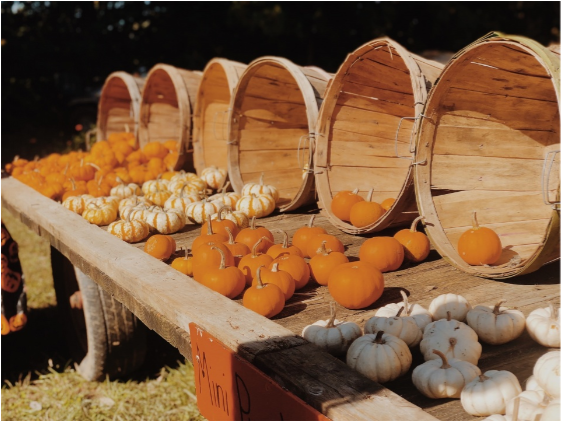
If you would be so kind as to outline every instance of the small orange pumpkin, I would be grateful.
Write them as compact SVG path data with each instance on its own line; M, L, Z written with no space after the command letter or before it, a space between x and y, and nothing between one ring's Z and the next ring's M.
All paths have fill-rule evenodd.
M255 220L257 219L253 216L249 227L241 230L237 236L234 241L242 243L246 245L252 249L257 242L264 237L269 241L264 242L258 247L257 252L260 253L266 253L270 245L274 243L274 238L271 232L267 229L263 227L256 227Z
M201 227L207 229L206 233L199 236L195 238L192 244L192 250L195 251L199 246L209 242L213 242L222 243L228 241L228 235L221 233L215 233L212 229L212 222L210 217L208 215L207 224Z
M300 257L303 257L301 250L297 247L293 245L289 245L289 238L287 232L283 230L276 230L283 234L283 240L282 244L276 244L272 246L268 249L267 254L271 256L274 259L282 255L286 255L291 254L296 255Z
M250 286L252 282L253 276L258 268L259 267L264 265L265 266L269 265L273 260L271 256L259 252L259 244L267 240L264 236L256 242L252 248L251 253L244 256L239 262L238 267L243 273L246 279L246 284Z
M385 211L386 212L392 207L396 200L397 199L391 198L386 198L381 204L381 206Z
M331 210L334 215L338 218L344 221L350 221L350 215L351 209L353 205L364 200L359 194L358 196L359 189L355 189L353 192L347 191L342 191L335 195L332 200L331 205Z
M221 256L221 261L218 269L212 268L208 269L202 274L200 282L203 285L231 299L239 295L245 289L245 278L241 270L234 266L226 267L226 259L225 254L222 249L214 246L210 248L217 251Z
M157 234L150 237L146 242L144 247L144 251L150 255L160 260L168 260L172 254L176 251L176 244L175 239L168 235Z
M430 243L428 238L424 233L416 231L417 223L423 219L423 217L419 215L412 223L410 229L405 229L401 230L394 235L394 238L403 245L405 252L405 257L410 261L416 263L420 262L427 258L430 252Z
M9 332L10 334L10 328L9 323L4 314L1 314L1 335L7 335Z
M171 264L171 267L188 276L193 276L193 257L189 257L190 250L186 248L183 248L185 252L185 257L179 257L173 260Z
M292 276L288 273L282 270L278 269L280 263L274 263L271 270L268 269L264 266L260 266L261 270L262 283L267 284L273 284L279 287L283 293L286 301L292 297L295 291L295 282ZM258 286L258 279L254 278L252 282L252 286Z
M21 330L26 325L27 321L27 317L25 313L17 313L16 315L12 316L9 320L10 331L15 332Z
M372 187L369 192L366 201L357 202L352 207L350 211L350 221L353 226L360 228L374 224L385 214L385 210L376 202L371 201L374 190Z
M220 265L223 257L217 250L211 247L215 247L221 250L224 254L225 266L234 266L234 258L230 251L223 243L217 242L209 242L199 246L197 250L192 250L193 256L193 276L196 281L201 281L204 273L210 269L214 268L217 269Z
M293 245L300 249L304 257L309 258L307 251L307 246L309 242L314 235L323 234L327 234L326 229L319 227L314 227L313 225L316 215L312 215L310 220L307 226L298 229L294 234L292 240Z
M335 236L327 234L320 234L312 237L307 246L307 252L309 257L314 257L323 244L323 240L326 244L326 248L336 252L344 253L345 249L341 241Z
M323 241L320 248L315 256L311 258L309 264L311 269L311 273L314 280L321 285L325 286L328 285L328 280L334 268L341 264L349 262L349 260L343 253L326 249L326 241Z
M308 282L310 278L310 268L303 258L295 255L282 255L275 259L270 265L270 270L277 263L280 270L286 271L288 273L292 276L295 282L295 289L297 290L303 288Z
M212 220L210 215L212 229L213 233L222 234L228 237L228 235L224 228L229 228L235 238L239 232L239 228L235 223L230 220L224 219L222 217L222 211L225 210L232 211L231 207L227 206L219 208L216 219ZM204 229L203 226L201 231L202 235L207 232Z
M491 265L495 263L500 259L502 252L502 244L500 239L496 232L489 228L479 226L477 219L477 213L473 211L473 227L462 234L458 242L458 252L461 258L470 265Z
M234 257L235 261L235 266L239 267L238 266L242 258L247 255L251 252L247 245L240 243L234 241L233 235L227 226L225 229L229 235L229 240L223 244L230 250Z
M375 237L365 241L360 248L359 255L360 261L370 264L381 272L394 271L400 267L404 258L404 248L395 238L389 237Z
M328 281L328 285L329 291L333 298L341 305L349 309L361 309L369 306L379 299L383 293L384 285L384 279L382 273L371 265L360 261L342 264L333 269Z
M243 306L259 314L268 318L273 317L281 312L285 305L285 296L279 287L273 284L264 285L262 282L260 273L263 266L259 266L256 271L256 285L247 289L243 297Z

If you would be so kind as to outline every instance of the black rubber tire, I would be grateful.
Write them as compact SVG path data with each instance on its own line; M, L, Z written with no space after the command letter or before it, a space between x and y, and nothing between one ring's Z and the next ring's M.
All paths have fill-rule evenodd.
M57 260L53 257L53 271L59 311L65 328L68 343L79 373L87 380L103 380L108 376L112 378L125 377L142 365L146 354L146 339L147 329L129 310L107 293L89 277L73 266L62 254ZM79 289L82 296L83 309L70 308L69 297ZM55 271L55 261L59 261L62 267Z

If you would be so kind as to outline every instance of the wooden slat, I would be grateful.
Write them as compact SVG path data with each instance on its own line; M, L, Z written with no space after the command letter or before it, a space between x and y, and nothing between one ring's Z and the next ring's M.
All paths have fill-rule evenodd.
M246 129L240 131L239 141L240 145L240 151L246 151L261 150L265 149L270 150L297 150L300 138L309 132L305 129L280 129L273 131L269 129L254 129L250 130ZM303 140L302 145L303 147L309 144Z
M404 172L391 173L388 168L354 167L332 166L329 171L329 178L330 190L334 193L345 190L353 191L356 187L363 191L367 191L372 187L376 190L394 191L399 192L405 181L405 177Z
M391 115L401 117L407 117L412 116L413 112L412 106L405 105L376 98L361 96L351 93L342 92L338 97L337 104L343 106L347 106Z
M395 157L381 156L373 153L369 146L364 143L355 143L355 148L348 150L346 145L354 143L341 143L335 147L333 141L329 154L329 158L331 166L348 166L353 167L358 166L362 167L385 168L389 168L389 171L402 171L406 178L406 173L412 162L411 160L403 159Z
M503 43L488 43L481 47L477 47L471 56L472 60L484 64L515 73L538 76L549 77L549 73L535 57L514 44L510 45Z
M247 117L265 120L288 123L293 123L297 126L298 125L307 124L307 116L304 103L291 103L274 100L261 99L254 97L245 97L241 110L243 115Z
M272 170L290 168L294 168L298 166L297 155L296 150L259 150L255 151L241 151L239 155L240 159L240 169L241 173L262 172L267 172Z
M379 87L373 87L356 82L346 80L342 85L341 92L357 94L368 97L378 98L382 100L399 104L411 107L410 115L414 114L414 96L412 92L412 87L410 92L399 92Z

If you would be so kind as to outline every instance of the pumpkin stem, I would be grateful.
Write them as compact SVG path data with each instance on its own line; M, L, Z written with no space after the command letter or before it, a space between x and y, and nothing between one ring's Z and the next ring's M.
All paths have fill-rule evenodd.
M403 299L404 307L405 311L405 315L408 316L410 315L409 304L408 298L406 292L403 290L401 290L400 293Z
M482 382L483 382L489 379L489 377L485 376L487 375L482 374L480 375L479 376L479 381Z
M212 246L211 248L212 250L216 250L220 253L221 257L221 261L220 263L219 270L222 270L226 268L225 263L225 255L223 251L219 248L215 246Z
M278 266L279 268L279 262L275 262L272 267L271 272L275 273L279 271Z
M321 244L321 245L317 251L317 254L321 254L321 255L325 256L329 255L332 251L331 249L326 250L326 245L327 241L325 240L323 240Z
M96 170L101 171L101 168L95 164L88 162L90 163L85 163L88 165L95 168ZM84 163L83 164L84 159L81 159L80 166L81 167L83 167Z
M233 235L229 227L225 227L225 229L227 232L229 236L228 244L233 245L235 244L234 240Z
M384 331L378 331L374 340L373 343L382 344L386 343L382 340L382 337L384 333Z
M502 299L496 303L494 307L493 312L496 316L497 315L501 313L500 311L500 307L502 303L506 302L508 300Z
M325 327L328 328L333 328L335 327L334 322L336 318L336 310L335 303L333 300L330 304L330 310L331 314L330 318Z
M374 188L371 188L369 191L367 196L366 199L367 202L371 202L373 193L374 192Z
M76 184L74 178L71 177L70 180L72 188L72 190L76 190Z
M261 237L254 245L252 249L252 257L254 258L258 256L257 250L258 246L263 240L268 239L265 237Z
M256 220L256 216L253 216L250 223L250 229L254 230L256 229L255 222Z
M289 238L288 235L286 231L280 229L276 229L275 231L283 234L284 238L283 239L282 248L287 249L288 247Z
M441 368L444 369L450 368L451 367L448 362L447 359L447 357L440 351L435 349L431 351L442 359L442 364Z
M451 321L451 312L449 311L447 311L447 321Z
M264 172L262 172L260 178L259 183L260 185L264 185Z
M222 221L222 214L223 210L227 210L231 212L232 212L232 208L229 206L226 205L222 207L218 210L218 216L217 221L220 222Z
M398 311L395 317L400 317L401 315L401 314L405 308L403 305Z
M256 287L257 289L261 289L264 288L265 285L263 283L261 279L261 269L266 266L262 265L258 267L256 271L256 277L257 283Z
M124 183L122 179L118 176L115 177L116 181L123 185L124 185Z
M223 186L221 191L223 195L226 194L226 191L230 185L230 181L226 181L225 185Z
M314 226L313 225L316 215L312 215L310 220L308 224L309 229L310 228Z
M212 217L208 216L207 223L207 235L213 235L211 220L211 218Z
M473 223L473 229L475 230L479 229L479 226L477 218L477 211L473 211L473 219L472 217Z
M449 339L449 343L451 348L455 347L455 346L457 343L457 339L452 337L452 338Z
M183 248L185 252L185 258L183 259L188 260L190 251L188 248L184 247Z
M415 233L417 232L416 227L419 221L422 221L424 218L424 216L419 216L412 222L411 226L410 231Z
M352 194L353 194L357 195L359 191L359 188L357 188L353 190Z

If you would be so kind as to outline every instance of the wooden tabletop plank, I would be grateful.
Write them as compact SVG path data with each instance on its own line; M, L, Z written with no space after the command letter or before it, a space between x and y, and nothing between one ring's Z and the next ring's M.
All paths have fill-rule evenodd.
M127 244L94 225L89 224L81 217L12 178L2 179L2 205L38 234L45 238L74 264L133 312L142 321L181 348L181 352L185 354L189 340L189 323L193 322L217 338L242 357L255 364L276 380L284 382L284 386L306 401L311 397L303 391L303 386L327 385L333 393L310 404L334 420L361 420L378 418L384 420L433 420L432 416L383 387L348 369L345 364L320 351L290 330L247 309L181 274L166 264L140 251L138 247ZM333 374L307 371L310 366L300 358L303 354L301 347L307 347L309 359L315 354L315 365L333 369ZM293 362L295 376L291 376L280 360L264 358L280 351ZM337 401L340 390L346 390L354 395ZM358 393L366 391L378 394L357 398ZM196 235L194 228L188 228L187 234ZM389 407L391 397L394 407ZM282 222L286 217L277 217ZM356 377L348 378L352 372ZM293 223L302 226L298 220ZM187 236L180 234L175 237Z

